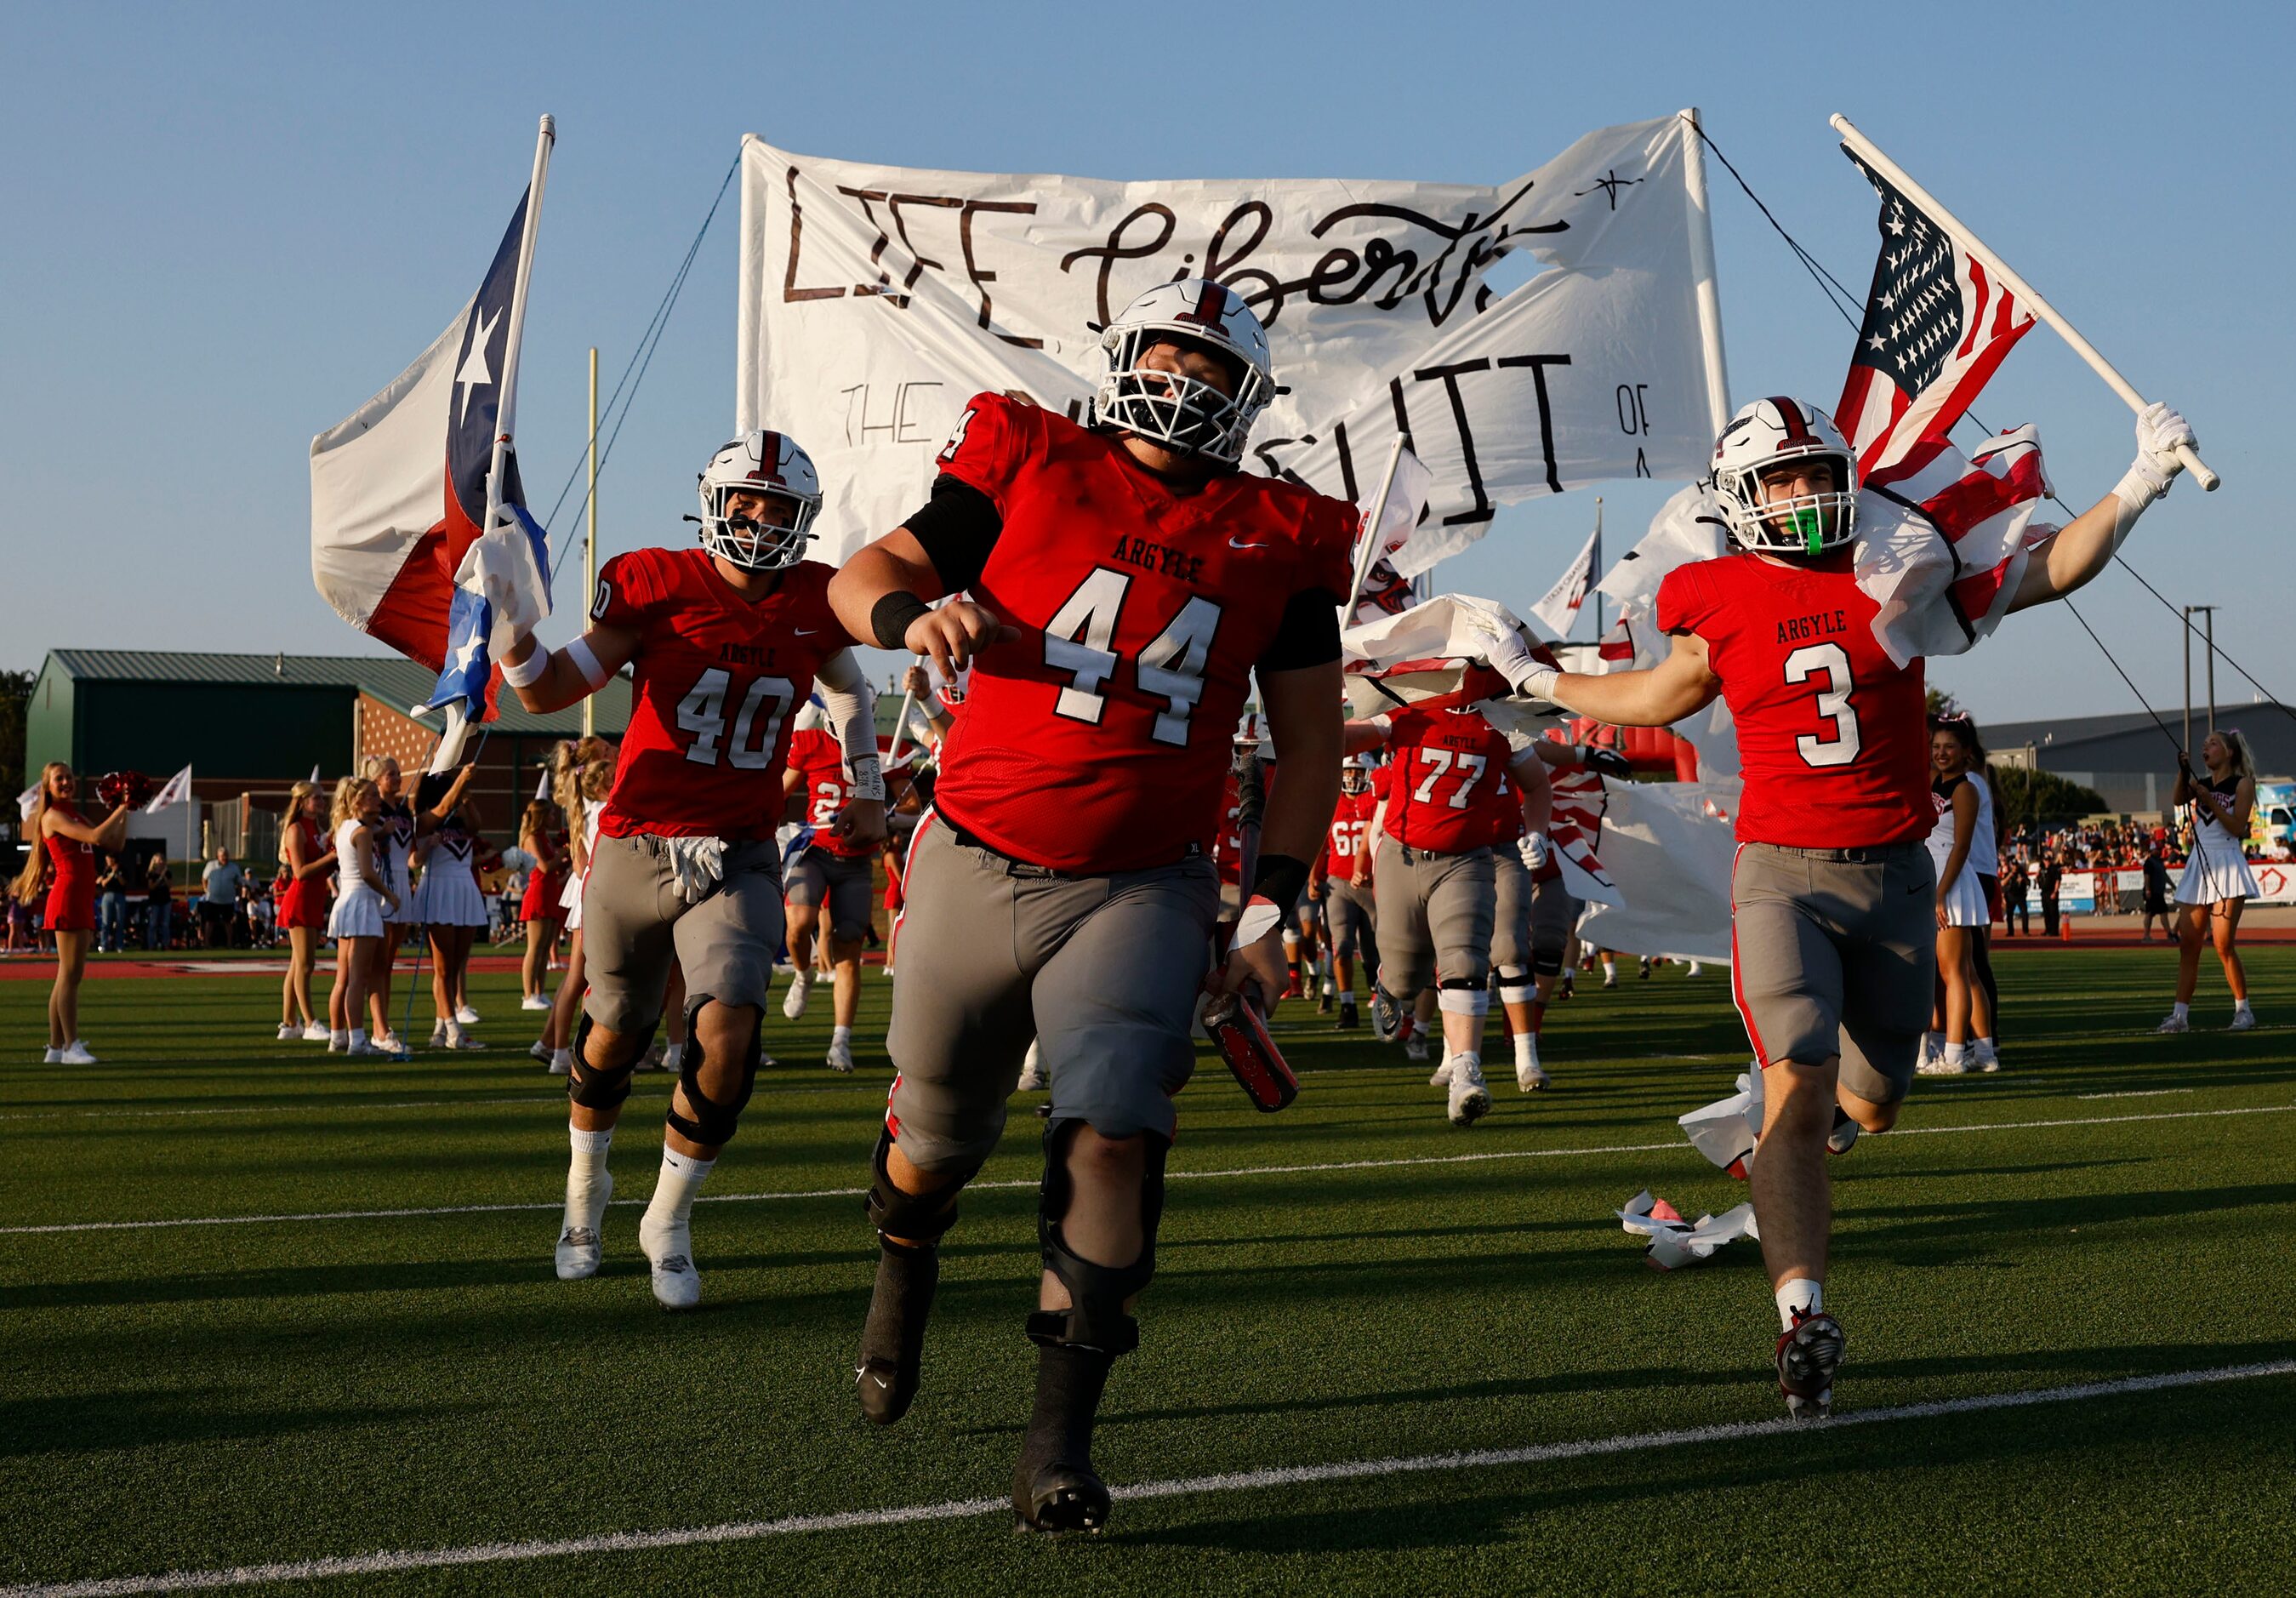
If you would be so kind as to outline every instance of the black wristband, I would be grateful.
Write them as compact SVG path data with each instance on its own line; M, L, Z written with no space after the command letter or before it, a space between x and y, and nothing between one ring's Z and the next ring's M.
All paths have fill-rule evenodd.
M931 608L925 601L906 589L895 589L880 598L872 608L871 623L878 646L890 650L905 650L906 630L916 619L928 614Z
M1296 910L1297 903L1307 884L1309 869L1307 863L1285 854L1263 854L1257 860L1252 894L1266 897L1280 910L1287 925Z

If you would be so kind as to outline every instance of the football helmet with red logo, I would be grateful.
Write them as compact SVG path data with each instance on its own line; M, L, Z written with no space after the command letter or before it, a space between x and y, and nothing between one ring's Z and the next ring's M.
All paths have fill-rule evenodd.
M1233 290L1204 279L1192 278L1164 284L1141 295L1107 325L1101 339L1109 364L1096 391L1093 408L1094 425L1124 430L1177 450L1234 466L1242 458L1246 435L1275 391L1267 338L1259 320ZM1233 376L1233 396L1195 377L1142 366L1142 358L1153 344L1175 342L1195 344L1224 360Z
M753 431L727 443L713 456L699 480L701 542L710 553L747 572L775 571L798 564L813 535L808 531L822 505L823 494L816 470L807 452L787 435L771 431ZM786 521L775 523L727 513L732 494L761 492L789 506Z
M1774 396L1753 402L1738 410L1716 442L1712 481L1721 513L1734 540L1742 548L1770 554L1811 556L1847 545L1853 536L1859 485L1855 455L1834 423L1824 412L1795 399ZM1762 483L1782 466L1801 467L1821 461L1833 465L1833 488L1765 500Z
M1376 755L1367 751L1346 758L1341 765L1341 784L1342 793L1351 796L1370 791L1377 762Z

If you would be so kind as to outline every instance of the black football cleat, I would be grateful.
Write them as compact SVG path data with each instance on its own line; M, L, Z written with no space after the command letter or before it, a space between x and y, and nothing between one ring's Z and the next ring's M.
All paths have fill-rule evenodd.
M1814 1314L1796 1314L1793 1328L1782 1333L1775 1347L1775 1360L1780 1389L1793 1419L1819 1420L1830 1414L1833 1376L1845 1356L1846 1339L1839 1325L1831 1315L1821 1311Z
M1040 1342L1036 1397L1015 1469L1013 1499L1019 1529L1049 1534L1098 1533L1111 1513L1111 1495L1089 1461L1095 1417L1114 1356L1103 1351L1060 1342Z
M890 1426L905 1416L920 1387L922 1346L939 1272L937 1246L912 1247L881 1239L881 1252L873 1297L857 1365L857 1394L865 1418L879 1426Z
M1351 998L1341 1005L1337 1022L1333 1030L1344 1031L1358 1029L1361 1024L1357 1006Z
M1101 1532L1106 1523L1111 1505L1110 1492L1089 1464L1053 1461L1037 1467L1025 1482L1016 1479L1014 1499L1018 1530L1052 1535Z

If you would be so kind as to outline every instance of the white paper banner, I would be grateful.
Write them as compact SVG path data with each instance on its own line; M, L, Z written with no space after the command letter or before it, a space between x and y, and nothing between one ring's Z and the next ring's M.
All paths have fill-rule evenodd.
M744 142L736 428L779 428L800 439L820 467L826 492L817 556L832 561L898 524L929 492L937 453L964 400L977 391L1017 390L1078 417L1103 365L1097 330L1142 291L1177 276L1210 276L1245 295L1269 330L1280 392L1253 432L1250 464L1353 501L1365 497L1399 427L1437 477L1430 519L1447 534L1437 557L1477 538L1500 504L1619 476L1687 477L1703 466L1713 432L1692 262L1707 222L1690 200L1690 124L1669 117L1595 131L1542 168L1492 187L1387 181L1242 180L1115 183L1052 175L978 174L882 167L794 155L751 136ZM1544 269L1505 295L1485 282L1495 262L1514 250L1529 251Z
M1587 945L1637 955L1675 955L1727 964L1731 958L1731 873L1736 848L1731 827L1706 809L1710 800L1727 812L1736 809L1736 784L1611 783L1600 852L1603 865L1624 897L1622 906L1591 906L1578 930Z

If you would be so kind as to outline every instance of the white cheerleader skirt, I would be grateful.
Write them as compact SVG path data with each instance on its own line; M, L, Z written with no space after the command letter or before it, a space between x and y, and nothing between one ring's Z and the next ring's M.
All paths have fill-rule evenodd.
M2229 900L2251 898L2259 893L2258 885L2237 845L2203 839L2202 846L2193 853L2178 881L2174 897L2178 904L2210 905Z
M1954 927L1981 927L1990 925L1989 908L1980 876L1965 865L1947 894L1945 901L1948 925Z
M570 873L567 883L560 896L560 906L566 913L562 919L564 929L570 933L581 927L581 906L585 873Z
M484 927L490 924L487 905L472 873L447 869L426 871L416 890L415 918L424 925Z
M339 939L356 937L381 937L385 935L384 902L381 896L361 884L342 894L335 902L330 912L326 930L329 936Z

